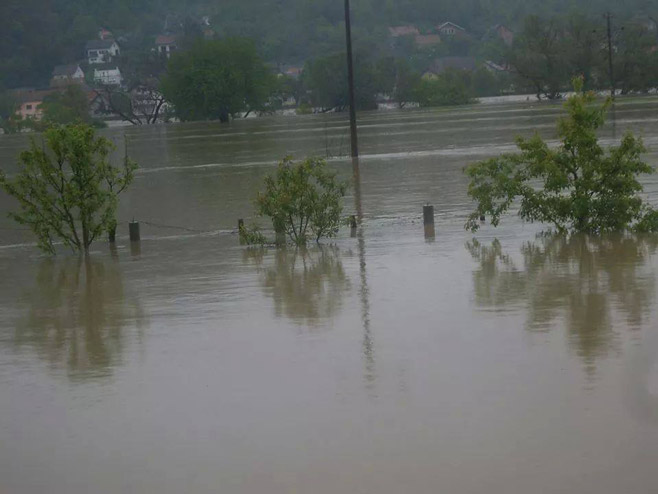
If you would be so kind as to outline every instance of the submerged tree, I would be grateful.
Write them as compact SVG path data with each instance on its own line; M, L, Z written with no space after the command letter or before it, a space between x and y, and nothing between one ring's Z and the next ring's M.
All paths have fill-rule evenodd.
M66 87L64 91L52 94L45 97L43 103L39 106L43 112L43 120L48 124L64 125L75 123L84 123L97 126L105 125L93 119L90 114L90 106L88 97L84 90L78 85L73 84Z
M475 102L470 86L469 75L463 71L455 70L448 70L443 73L429 78L423 78L414 89L415 99L421 107L430 107L460 105L469 104Z
M619 146L604 150L599 143L596 132L603 124L610 102L597 106L593 105L595 94L582 91L582 79L575 82L576 94L568 99L565 105L569 115L558 122L558 134L562 143L554 150L538 134L530 139L517 139L520 154L508 154L471 165L465 170L471 181L468 192L478 205L466 223L466 228L475 231L479 228L479 217L490 216L492 225L497 226L502 215L507 212L516 199L520 200L519 214L524 221L550 223L559 231L597 233L628 230L643 231L658 231L658 212L645 204L639 194L643 190L637 176L651 173L655 170L640 158L645 150L641 140L629 133L624 136Z
M199 40L187 51L174 54L169 62L167 74L162 81L161 90L167 101L173 104L177 116L182 120L199 120L214 119L227 123L230 118L242 112L262 111L266 109L271 95L274 89L274 77L258 55L255 45L249 40L238 38L211 41Z
M279 165L275 176L266 176L264 190L259 193L256 200L258 214L271 218L276 232L284 233L297 245L306 245L310 232L317 242L324 237L334 237L339 228L342 210L342 199L347 189L347 184L338 180L335 173L327 170L325 160L310 158L295 164L291 158L285 158Z
M33 139L29 149L21 153L19 158L20 172L12 180L0 171L0 186L19 203L20 211L9 213L11 217L19 223L30 227L37 237L39 247L47 253L55 254L54 243L59 240L74 251L87 253L91 244L105 232L113 232L116 226L115 217L119 194L132 182L137 165L126 156L122 168L113 166L109 161L109 154L114 145L107 139L96 136L93 128L82 124L51 128L45 132L45 145L40 145Z

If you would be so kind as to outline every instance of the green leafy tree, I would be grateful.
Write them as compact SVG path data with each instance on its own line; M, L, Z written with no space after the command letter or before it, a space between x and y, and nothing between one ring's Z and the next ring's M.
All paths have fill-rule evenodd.
M188 51L175 53L170 60L167 73L162 82L161 89L167 101L174 105L176 114L182 121L194 120L217 119L224 123L239 113L265 110L274 87L274 77L258 55L255 45L251 41L241 38L229 38L224 40L210 41L199 40Z
M408 102L414 101L415 94L414 92L420 82L420 75L414 71L409 63L406 59L396 59L392 57L386 57L379 60L375 65L376 83L377 91L390 96L401 108Z
M606 151L599 144L596 132L603 124L609 101L600 106L592 106L596 96L590 92L582 92L582 79L575 83L577 93L564 103L569 115L558 122L559 147L553 149L537 135L530 139L518 138L517 145L521 152L517 154L507 154L469 166L465 171L471 180L468 193L477 203L477 208L469 217L466 227L475 232L479 227L479 217L487 215L494 226L498 225L502 215L508 211L516 199L520 200L519 215L524 221L550 223L560 232L582 232L595 234L630 229L641 231L658 231L658 213L645 204L638 194L643 190L637 176L654 172L653 168L640 159L645 150L641 140L629 133L624 136L620 145Z
M654 35L643 26L628 23L620 33L616 45L616 51L614 59L614 74L623 95L632 92L646 92L650 89L658 86L658 51L656 51L656 40Z
M90 116L90 108L88 96L79 85L69 85L63 92L51 94L45 97L43 103L39 106L43 112L43 121L47 124L64 125L74 123L84 123L99 126L101 125Z
M109 140L96 136L93 127L80 124L49 128L45 134L45 145L40 145L33 139L29 149L21 153L19 159L20 171L12 180L0 171L0 186L19 202L19 210L9 215L20 224L29 226L37 237L39 247L47 253L55 254L55 242L60 241L73 250L87 253L92 242L105 232L109 232L116 228L116 212L119 194L132 182L137 165L126 157L122 168L114 167L109 160L109 154L113 146Z
M416 87L415 92L415 100L419 103L421 107L428 107L458 105L468 104L474 102L473 95L470 86L470 75L464 71L452 70L448 70L438 76L424 77Z
M321 108L325 111L337 110L342 112L349 107L349 100L347 68L345 55L337 54L314 59L306 64L303 74L303 82L310 94L312 106ZM376 95L378 90L374 66L368 59L360 54L355 57L355 96L357 110L370 110L377 108Z
M556 18L544 19L537 16L529 16L525 21L523 29L515 41L509 56L509 62L515 72L525 83L530 84L536 93L538 99L541 99L542 95L549 99L561 98L562 90L569 78L567 56L564 43L563 29Z
M258 213L271 219L276 232L284 233L297 245L306 245L310 234L317 242L322 238L335 236L340 226L342 207L342 199L347 189L347 184L338 180L335 173L327 169L325 160L310 158L296 164L288 156L279 164L276 174L265 178L264 189L257 195L256 204Z
M9 92L0 90L0 128L6 133L12 133L15 129L15 115L17 107L17 104L15 100Z

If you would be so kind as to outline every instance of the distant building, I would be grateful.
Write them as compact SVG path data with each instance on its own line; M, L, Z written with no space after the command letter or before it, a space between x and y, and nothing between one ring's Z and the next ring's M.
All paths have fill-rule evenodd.
M18 106L16 114L25 119L41 120L43 113L41 106L46 96L57 92L57 89L45 89L41 90L33 89L19 89L12 92L12 96Z
M441 43L441 38L438 34L433 34L419 35L421 34L414 36L414 40L417 47L421 48L425 48L435 46Z
M455 37L466 36L467 34L466 29L454 23L450 22L444 22L436 27L436 31L441 35L447 37Z
M90 65L109 63L116 57L120 55L120 49L117 43L112 39L100 39L98 40L91 40L86 45L87 60Z
M68 65L59 65L54 68L51 80L51 87L55 87L64 86L70 84L82 84L85 80L85 75L84 73L78 64L70 64Z
M281 70L281 74L295 79L299 79L301 76L303 71L303 67L295 66L291 66Z
M103 28L99 30L98 36L100 40L113 39L113 33L108 30Z
M412 25L407 25L405 26L394 26L388 28L390 36L394 38L402 37L407 36L416 36L420 34L419 29Z
M123 79L120 70L116 65L109 64L94 68L94 73L93 78L95 83L102 85L111 86L119 86L123 83Z
M485 35L484 39L501 39L506 46L512 46L515 36L513 32L505 26L501 24L497 24L489 29Z
M429 68L422 77L429 78L440 75L448 70L473 71L477 68L477 65L475 59L471 57L442 57L434 60L431 64Z
M177 38L175 35L160 35L156 37L155 43L156 49L158 53L169 58L173 52L178 49Z
M507 72L509 71L509 67L500 65L492 61L488 60L484 62L483 62L482 66L486 69L493 73L498 73Z

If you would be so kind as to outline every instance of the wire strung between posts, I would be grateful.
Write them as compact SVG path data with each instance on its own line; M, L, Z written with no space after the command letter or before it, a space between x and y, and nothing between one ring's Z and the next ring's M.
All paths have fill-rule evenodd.
M7 231L31 231L30 229L24 228L18 228L4 227L0 227L0 230Z
M203 230L193 229L185 227L172 225L168 225L151 222L145 221L140 221L144 224L152 227L161 228L172 229L202 234L207 233L212 233L208 230Z

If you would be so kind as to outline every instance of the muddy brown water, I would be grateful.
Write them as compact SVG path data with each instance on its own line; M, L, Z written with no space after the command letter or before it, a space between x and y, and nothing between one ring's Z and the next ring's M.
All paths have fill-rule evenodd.
M657 303L658 237L621 236L560 238L540 235L542 228L509 216L497 230L486 225L475 237L461 228L469 211L463 165L513 148L514 137L538 132L550 139L560 106L529 104L480 105L445 111L393 111L360 115L361 157L359 191L346 198L346 213L361 212L364 219L355 239L345 229L334 242L305 251L241 248L234 233L238 218L252 218L252 198L262 178L283 155L323 155L346 179L352 176L352 162L339 156L348 150L347 127L342 115L243 120L230 125L190 124L105 130L121 149L126 135L132 156L142 165L133 187L121 200L118 249L99 241L87 263L63 252L53 260L38 253L29 234L4 217L13 204L0 194L0 492L5 493L351 493L646 493L658 490L658 326ZM658 165L658 100L620 102L601 137L612 144L628 129L645 136L650 164ZM1 136L0 163L10 174L28 136ZM436 206L436 238L423 237L422 205ZM143 224L140 249L127 242L127 222L134 217ZM658 180L645 179L646 197L658 204Z

